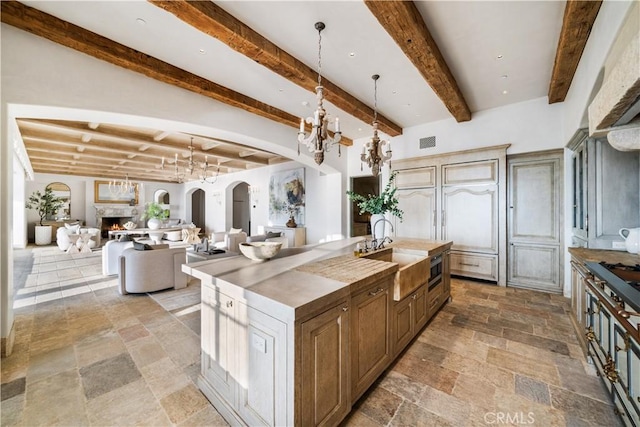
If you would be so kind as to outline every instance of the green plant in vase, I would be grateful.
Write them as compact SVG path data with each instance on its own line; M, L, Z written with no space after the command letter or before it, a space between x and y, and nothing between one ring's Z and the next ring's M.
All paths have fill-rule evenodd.
M64 205L64 200L56 196L53 192L51 188L47 187L43 194L39 191L34 191L29 197L26 203L26 208L35 210L39 216L39 224L35 228L35 243L39 245L46 245L51 243L51 225L44 226L43 222L48 215L54 215L58 209Z
M155 202L150 203L146 204L145 209L141 217L142 220L147 220L148 228L155 229L159 229L162 225L162 220L169 218L168 217L168 210L164 209L163 206Z
M361 214L367 213L371 214L371 220L372 232L374 232L373 228L375 224L379 219L384 218L384 215L388 213L396 217L401 221L403 220L403 212L398 206L399 201L396 195L396 189L393 184L398 172L392 172L384 189L379 195L374 195L370 194L366 195L358 194L352 191L347 191L346 193L350 200L355 203L359 209ZM382 231L378 233L374 233L377 237L381 237L384 233L384 222L382 222Z

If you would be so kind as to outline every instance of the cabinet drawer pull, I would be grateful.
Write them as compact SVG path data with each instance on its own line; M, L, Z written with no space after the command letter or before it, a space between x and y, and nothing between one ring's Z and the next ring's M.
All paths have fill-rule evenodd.
M233 301L227 301L226 303L226 307L232 307L233 305Z
M467 266L476 267L480 267L480 265L476 263L476 264L469 263L465 263L461 262L460 265Z
M640 316L640 313L634 312L630 312L623 309L617 312L620 316L626 319L627 319L631 316Z
M412 297L413 301L414 300L417 298L417 294L414 294Z
M595 334L592 328L590 326L585 334L586 339L589 341L595 341Z
M342 307L342 311L344 312L348 311L348 307L347 306L343 306L345 307Z
M384 291L384 289L383 288L379 288L375 291L368 292L370 293L368 294L371 296L379 295L378 294Z

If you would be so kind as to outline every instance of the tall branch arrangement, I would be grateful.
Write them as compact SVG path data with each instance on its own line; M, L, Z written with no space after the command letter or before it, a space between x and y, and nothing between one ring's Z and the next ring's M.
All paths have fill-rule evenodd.
M402 221L403 217L403 211L398 208L398 200L395 194L397 190L393 184L398 171L394 171L390 176L389 180L383 191L378 196L370 194L365 196L348 190L346 193L350 200L356 203L360 210L360 214L367 212L371 214L381 214L390 213Z

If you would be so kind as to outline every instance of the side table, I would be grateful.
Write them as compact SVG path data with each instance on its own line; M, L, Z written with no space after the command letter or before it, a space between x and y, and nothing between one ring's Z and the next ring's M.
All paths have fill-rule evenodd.
M91 237L93 237L88 233L84 233L80 234L80 245L79 252L82 253L90 253L92 252L90 247L89 246L89 242L91 241Z
M68 254L74 254L79 253L79 249L76 245L81 236L80 234L69 234L68 237L70 242L70 246L68 248L66 252Z

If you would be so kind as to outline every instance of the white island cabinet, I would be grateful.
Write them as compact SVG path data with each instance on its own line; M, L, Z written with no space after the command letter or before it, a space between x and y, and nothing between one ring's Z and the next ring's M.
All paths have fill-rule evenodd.
M392 292L393 278L398 269L398 264L353 256L353 247L363 238L357 237L310 247L283 249L277 257L265 262L253 262L242 256L192 263L183 265L184 272L200 279L202 288L201 339L202 343L200 389L230 425L272 426L317 425L337 425L347 416L353 403L393 361L391 334ZM427 242L425 251L444 251L449 249L451 242ZM379 321L372 322L365 320L375 315Z

